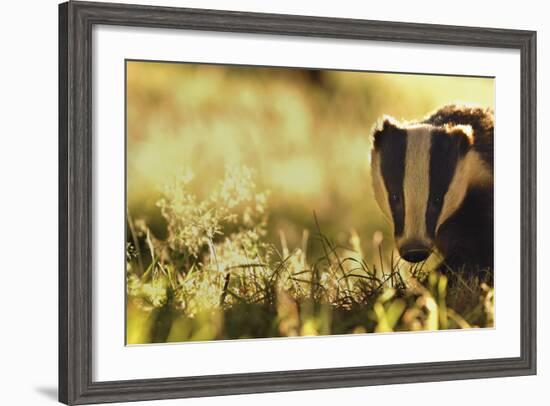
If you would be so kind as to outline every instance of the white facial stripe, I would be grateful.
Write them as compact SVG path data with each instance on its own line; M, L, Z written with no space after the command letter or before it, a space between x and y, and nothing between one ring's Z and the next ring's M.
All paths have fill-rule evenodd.
M439 228L460 206L466 194L468 183L468 173L467 156L460 160L457 164L454 175L444 198L443 204L436 227L436 233L438 232Z
M386 217L391 221L392 217L391 209L389 205L388 193L384 183L383 178L381 173L380 162L380 157L378 153L373 150L371 155L372 175L375 198L379 206Z
M426 229L426 219L425 215L428 201L430 186L430 166L431 126L419 126L407 130L407 144L404 179L404 193L405 213L404 232L402 240L414 239L422 241L429 241Z
M463 201L469 186L472 185L482 185L487 186L493 184L493 177L491 172L486 163L484 162L476 151L469 151L465 157L458 162L454 175L444 199L443 205L436 227L436 232L443 223L459 208Z
M493 182L493 175L491 170L489 166L481 157L478 152L474 151L470 151L466 156L467 164L468 168L469 180L468 184L472 186L492 186Z

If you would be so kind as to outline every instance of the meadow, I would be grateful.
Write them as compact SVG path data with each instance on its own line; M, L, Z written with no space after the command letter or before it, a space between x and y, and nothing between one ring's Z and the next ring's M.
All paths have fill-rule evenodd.
M493 79L438 76L241 67L128 61L127 68L127 227L126 250L127 344L171 342L489 327L494 324L494 291L491 278L482 273L474 277L461 276L460 270L450 270L444 275L434 271L440 262L437 253L415 267L401 260L394 251L391 226L374 201L369 170L370 130L384 113L400 119L417 119L449 101L494 107L494 86Z

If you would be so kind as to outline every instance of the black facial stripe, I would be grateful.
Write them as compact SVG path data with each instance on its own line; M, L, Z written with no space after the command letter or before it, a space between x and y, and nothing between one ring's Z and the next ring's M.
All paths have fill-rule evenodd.
M404 199L403 188L407 137L406 131L393 126L388 126L383 129L384 134L376 139L375 147L379 154L380 158L380 166L381 172L388 195L389 203L392 213L395 231L395 235L402 235L404 227Z
M431 135L432 139L430 151L430 168L429 172L430 180L430 186L428 202L426 212L426 225L428 236L434 239L435 233L435 228L442 209L444 198L454 174L459 158L464 154L466 146L464 137L457 134L451 135L446 133L445 130L433 130Z

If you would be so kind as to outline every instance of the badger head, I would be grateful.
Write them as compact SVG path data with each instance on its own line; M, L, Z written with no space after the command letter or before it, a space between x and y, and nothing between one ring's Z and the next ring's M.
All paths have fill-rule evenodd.
M401 257L409 262L419 262L427 259L436 244L438 230L460 207L470 186L477 182L486 182L488 176L492 176L477 152L472 148L474 135L469 127L436 127L426 124L402 126L390 118L386 118L374 132L373 147L371 159L374 193L379 206L393 224L395 243Z

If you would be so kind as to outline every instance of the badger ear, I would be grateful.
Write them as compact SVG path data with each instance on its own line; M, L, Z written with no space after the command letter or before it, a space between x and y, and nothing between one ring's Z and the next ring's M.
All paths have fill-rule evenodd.
M474 135L472 127L468 125L455 125L457 126L447 127L446 129L447 133L458 143L459 147L462 152L466 152L474 143Z
M393 135L398 133L402 133L402 130L399 126L396 120L389 116L384 116L382 120L378 124L375 129L373 133L373 144L375 150L379 150L384 140L389 138Z

